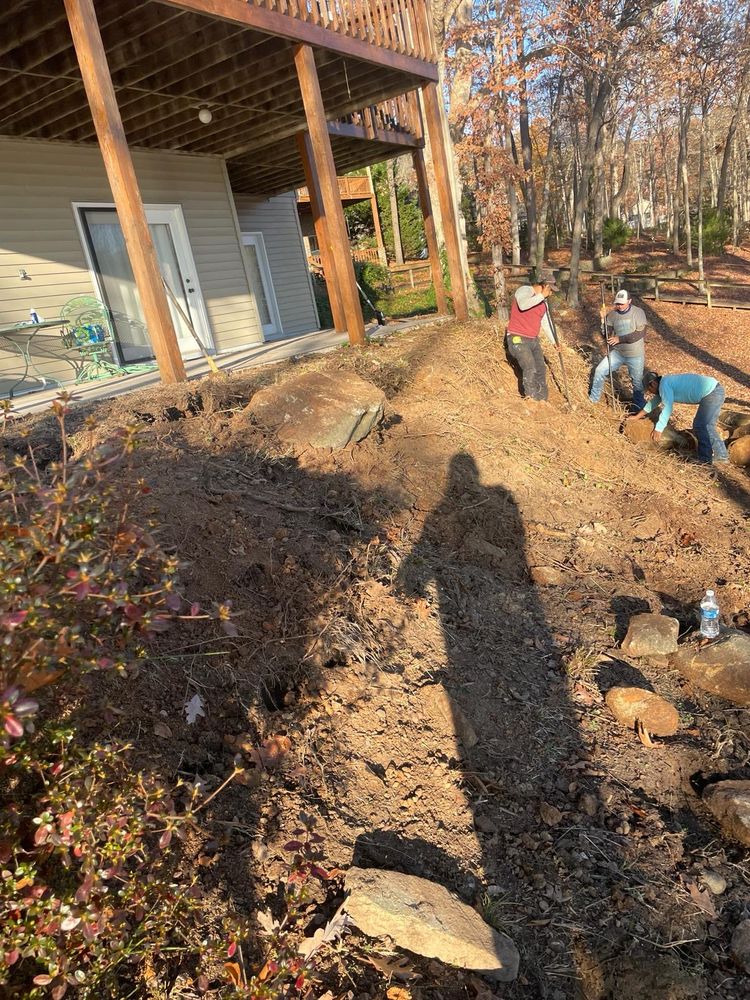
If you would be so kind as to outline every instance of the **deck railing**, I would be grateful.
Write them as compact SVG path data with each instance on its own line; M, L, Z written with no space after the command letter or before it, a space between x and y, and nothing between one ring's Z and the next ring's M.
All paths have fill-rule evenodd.
M347 123L360 126L370 138L383 138L377 133L400 133L422 138L422 123L418 100L415 93L407 93L350 114L341 120Z
M342 201L367 200L372 196L372 190L368 176L356 176L338 176L338 183L340 194ZM301 202L309 202L309 192L307 187L297 188L297 200Z
M430 23L429 7L426 0L255 0L255 5L371 43L380 47L428 61L435 62L435 54Z

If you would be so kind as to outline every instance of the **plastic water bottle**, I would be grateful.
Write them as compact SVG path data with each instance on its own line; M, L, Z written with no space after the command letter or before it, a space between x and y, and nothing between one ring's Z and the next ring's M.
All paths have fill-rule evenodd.
M30 311L30 322L33 324L37 324L41 322L41 318L36 309L32 308Z
M719 634L720 629L719 614L719 605L715 598L714 591L708 588L700 604L701 610L701 615L700 632L703 637L711 639L716 638Z

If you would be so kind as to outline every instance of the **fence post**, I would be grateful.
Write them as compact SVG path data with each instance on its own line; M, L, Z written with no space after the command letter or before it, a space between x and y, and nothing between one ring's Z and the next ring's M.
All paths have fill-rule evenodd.
M654 277L654 287L655 301L660 301L659 284L659 279L656 277Z
M711 286L710 282L706 282L706 287L707 305L709 309L712 308Z

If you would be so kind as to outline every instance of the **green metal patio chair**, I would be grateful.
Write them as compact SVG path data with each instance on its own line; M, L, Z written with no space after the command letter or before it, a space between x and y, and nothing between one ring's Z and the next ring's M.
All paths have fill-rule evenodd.
M62 339L65 347L77 354L79 358L74 361L76 369L76 383L94 380L108 376L129 374L125 368L113 360L114 339L108 310L101 301L91 296L80 295L71 299L62 307L60 315L62 323Z

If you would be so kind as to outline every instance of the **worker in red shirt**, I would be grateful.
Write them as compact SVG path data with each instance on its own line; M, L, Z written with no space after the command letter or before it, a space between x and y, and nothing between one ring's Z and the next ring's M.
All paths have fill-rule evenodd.
M554 274L551 270L543 270L537 282L531 285L523 285L516 290L512 303L506 334L506 347L511 358L520 368L522 374L523 392L525 398L541 402L548 399L545 358L538 339L541 331L556 346L548 316L546 300L552 291L557 290Z

